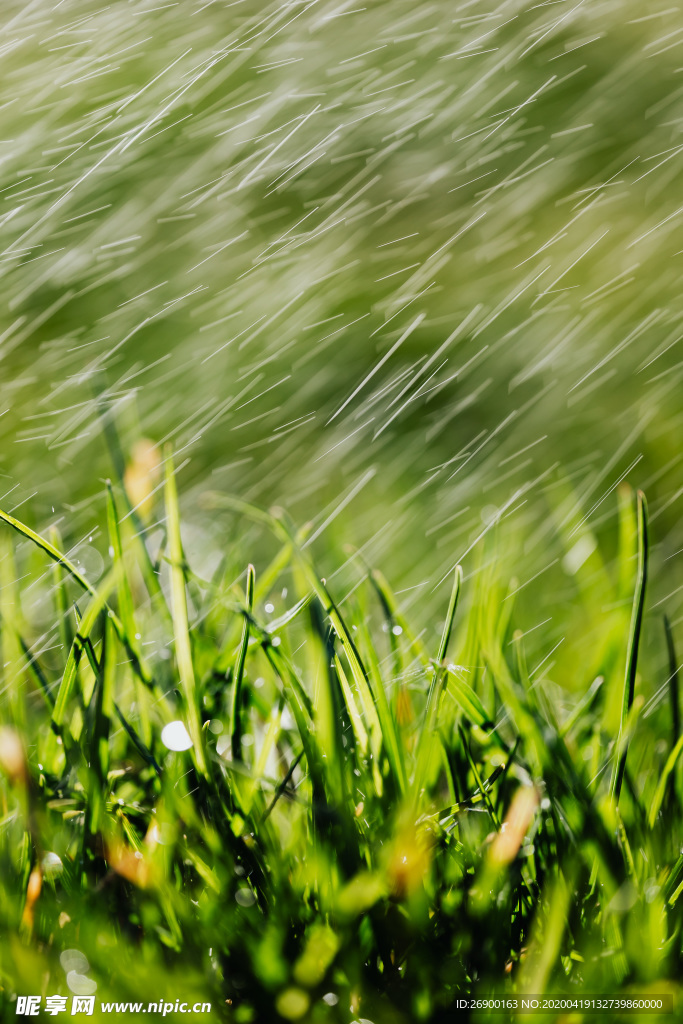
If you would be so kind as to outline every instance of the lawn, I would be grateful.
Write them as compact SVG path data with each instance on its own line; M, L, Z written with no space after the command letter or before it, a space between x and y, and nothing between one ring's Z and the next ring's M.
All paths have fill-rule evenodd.
M678 995L683 876L678 674L669 621L655 624L669 661L654 698L645 703L639 664L649 561L647 510L644 495L620 490L620 547L615 565L605 566L594 549L585 601L604 589L612 598L610 625L576 668L586 685L579 701L570 702L541 666L527 666L524 636L516 627L515 586L500 579L494 558L466 577L458 564L443 604L438 644L413 632L381 571L359 564L357 585L341 600L319 575L305 547L310 528L296 529L282 510L268 511L216 492L205 494L229 537L241 519L253 520L272 536L270 557L257 565L240 565L241 549L231 546L210 580L199 577L185 559L172 454L164 457L165 534L153 558L124 488L109 486L106 495L110 564L95 588L61 549L58 535L46 539L4 512L3 648L12 721L1 732L3 1020L13 1015L15 995L96 995L96 1019L108 1019L102 1003L164 1003L169 1019L182 1019L175 1002L211 1004L210 1020L432 1021L452 1019L464 997L509 999L532 995L640 999ZM21 613L21 591L41 578L52 599L41 610L45 631ZM471 592L468 614L461 615L459 597Z

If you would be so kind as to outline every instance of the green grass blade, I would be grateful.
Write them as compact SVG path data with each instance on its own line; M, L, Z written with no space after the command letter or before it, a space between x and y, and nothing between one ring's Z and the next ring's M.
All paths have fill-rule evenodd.
M360 674L352 672L351 678L348 682L348 692L353 700L352 686L355 685L364 717L371 750L377 761L379 757L382 743L382 728L377 708L368 680L362 671ZM346 699L347 690L342 683L347 679L342 667L342 675L340 675L340 682ZM354 708L347 703L347 709L353 723ZM335 655L336 660L341 668L341 660ZM357 705L354 711L358 711Z
M57 561L52 563L52 573L57 609L59 635L64 652L68 652L73 641L73 631L71 627L71 608L67 592L67 575ZM58 551L64 549L60 534L56 527L52 526L49 531L50 541L53 547Z
M662 897L664 901L673 905L680 894L683 887L683 853L681 853L676 862L667 875L662 885Z
M325 776L313 728L311 703L292 668L288 665L285 659L280 656L267 639L263 644L264 652L283 684L285 699L292 713L302 744L312 782L315 800L324 804L326 801Z
M128 721L118 704L114 703L113 708L120 723L142 757L144 761L152 767L158 775L161 775L161 768L153 754L143 739L139 737L134 727Z
M469 744L462 725L458 725L458 731L468 764L475 780L476 786L476 793L480 794L486 806L487 811L496 830L500 830L500 821L492 804L488 790L483 782L479 771L472 755Z
M653 828L662 806L665 798L669 780L683 749L683 736L680 736L673 750L670 753L664 768L659 778L655 794L648 813L648 821L650 828Z
M78 630L71 646L57 696L52 716L52 721L57 728L61 729L64 723L68 701L72 694L77 675L78 665L86 644L99 616L107 606L107 596L116 584L116 574L113 569L101 583L98 591L94 593L78 626Z
M450 821L456 817L461 810L473 807L484 800L486 794L490 795L493 789L493 784L502 777L504 778L507 765L499 765L494 770L483 782L483 792L478 788L458 801L447 806L430 816L433 819L438 820L441 827L445 827Z
M101 683L98 693L96 707L96 725L98 764L102 778L106 779L109 768L109 735L112 717L115 707L115 696L116 661L114 645L114 628L111 620L107 620L104 638L104 647L102 657Z
M148 679L150 673L144 664L141 648L137 638L138 633L136 625L133 601L123 556L123 550L116 503L111 483L107 480L107 521L110 545L114 566L118 571L118 606L123 629L125 646L133 653L143 676ZM148 747L151 742L151 729L148 706L148 696L144 689L140 678L136 677L135 681L141 731L145 743Z
M189 735L193 742L192 756L198 771L202 776L207 777L207 769L197 690L189 629L186 588L185 562L180 530L180 521L177 490L171 451L167 449L165 465L165 496L171 572L172 614L177 663L187 716Z
M480 699L473 689L459 677L457 667L448 665L447 669L448 677L447 689L449 695L453 695L462 712L469 721L483 729L488 731L494 728L494 723L484 707Z
M314 694L313 709L317 743L325 758L326 786L329 799L338 811L345 804L347 794L345 766L345 730L350 724L350 715L344 701L344 693L335 666L335 648L333 634L318 602L313 602L309 609L309 666L310 678L314 680Z
M242 635L237 657L234 668L230 712L230 728L232 756L234 761L242 761L242 715L241 710L243 677L249 643L250 627L250 618L253 611L255 580L255 569L251 563L247 570L246 599L246 612L244 618Z
M107 480L107 523L112 557L114 566L119 568L118 597L120 619L130 647L135 650L138 646L135 637L136 631L133 602L123 559L123 551L115 500L111 484Z
M632 586L632 560L637 551L638 543L638 516L632 488L628 483L624 482L617 488L618 508L618 557L617 561L618 577L617 594L620 599L627 600L630 594Z
M287 611L277 618L267 622L268 630L271 634L281 631L293 621L306 608L310 605L313 595L308 593L298 601Z
M23 678L23 654L18 634L20 628L20 612L19 593L13 547L9 536L5 534L0 540L0 610L2 666L5 683L4 691L7 696L11 718L14 725L24 728L26 720Z
M351 687L338 654L334 655L334 663L344 698L349 714L357 745L361 754L366 755L368 748L368 734L366 730Z
M261 819L260 824L263 824L268 818L274 809L277 803L285 791L291 780L295 771L304 755L304 751L301 751L292 762L286 774L277 787L274 795L270 803L264 812Z
M619 734L616 745L617 750L610 790L615 803L618 804L621 791L628 750L626 743L620 751L620 743L634 699L636 675L648 572L649 548L647 506L644 494L639 490L637 498L638 538L638 566L627 653L626 667Z
M439 708L447 676L447 672L443 663L446 656L459 597L463 575L461 565L456 565L448 609L439 645L437 662L433 670L433 674L428 693L423 720L418 740L414 778L415 788L418 794L426 783L434 742L437 735L436 728Z
M672 745L675 746L680 735L680 700L678 667L672 630L668 617L664 614L664 626L666 639L669 671L669 686L672 729Z
M393 717L398 721L398 710L401 693L400 681L404 674L404 662L402 646L399 642L397 637L403 632L394 615L392 608L373 578L372 574L368 573L370 581L375 592L378 596L384 619L384 628L387 633L392 661L392 677L395 683L391 704ZM378 664L376 647L371 641L367 624L368 617L361 614L360 621L363 626L363 636L367 637L370 642L365 644L365 649L374 653L368 660L373 668L372 663ZM381 677L382 672L373 673Z
M82 588L94 596L96 591L92 586L78 570L75 565L50 542L9 514L0 509L0 519L9 525L24 537L30 540L56 562L63 567Z
M168 610L158 576L144 540L144 527L141 519L129 497L125 484L125 458L114 420L110 409L104 408L98 396L97 407L103 433L108 448L116 479L121 488L121 492L126 508L126 519L131 518L132 532L139 554L137 561L146 586L150 595L159 598L158 608L168 616Z
M442 664L446 656L461 587L463 574L461 565L457 565L455 569L454 579L450 597L449 604L436 660L440 664Z
M100 664L94 666L97 680L94 698L94 705L90 733L87 739L90 750L89 762L91 770L88 775L88 806L86 816L86 831L92 837L100 830L105 810L105 789L108 775L110 750L109 743L116 664L113 648L116 634L111 620L107 618L103 637Z
M297 703L301 708L308 720L308 727L309 731L313 718L313 705L311 699L305 690L293 666L279 648L274 648L268 632L262 631L262 638L258 641L271 664L278 676L287 688L291 689Z

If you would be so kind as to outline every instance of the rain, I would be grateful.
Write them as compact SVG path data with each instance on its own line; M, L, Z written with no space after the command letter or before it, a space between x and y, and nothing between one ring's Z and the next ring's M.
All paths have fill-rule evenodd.
M400 616L436 651L456 566L463 567L461 615L500 590L501 618L515 610L511 649L531 693L571 714L576 694L598 694L603 676L589 674L616 608L628 619L639 565L625 510L641 490L649 508L650 566L642 662L652 668L642 714L656 717L667 700L666 676L683 619L683 301L680 284L683 267L683 15L677 6L644 6L641 0L454 0L276 0L117 0L4 0L0 17L0 508L48 538L57 536L86 591L105 578L114 549L107 540L106 488L124 484L136 522L163 594L177 603L163 549L170 532L164 465L173 457L187 563L197 575L188 581L184 687L195 693L189 631L210 620L230 589L227 584L201 609L192 592L228 561L233 589L275 556L265 531L240 514L246 502L277 511L317 570L343 611L367 578L390 580ZM28 664L43 658L53 674L67 648L51 613L50 571L22 537L16 563L0 548L0 619L16 584L31 631ZM225 732L221 707L200 706L191 717L165 718L163 769L151 756L149 773L180 765L193 784L202 776L205 739L226 772L265 732ZM266 600L268 650L283 658L290 618L309 601L279 580ZM399 618L386 625L378 671L416 693L425 682L414 660L394 679L394 653L413 642ZM133 659L173 662L172 630L162 621L134 637ZM7 732L2 760L8 778L22 781L28 762ZM307 1013L309 995L291 986L280 993L281 1014L295 1020ZM94 991L75 950L69 990L86 996ZM62 849L43 853L46 878L61 875L69 858ZM258 900L246 882L232 900L246 914ZM121 853L116 871L137 884L141 870ZM291 798L304 775L292 769L281 789ZM495 727L508 727L514 708L495 707ZM450 664L442 670L464 680L472 665ZM286 774L279 750L262 763ZM289 708L279 708L285 731L295 727ZM113 736L132 733L120 712ZM593 615L577 598L591 587Z

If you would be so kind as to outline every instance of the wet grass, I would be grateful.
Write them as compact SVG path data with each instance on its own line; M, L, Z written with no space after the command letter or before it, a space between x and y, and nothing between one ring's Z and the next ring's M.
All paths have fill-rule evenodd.
M0 1002L4 1019L13 1018L15 994L69 994L60 954L75 949L88 960L79 972L97 983L97 999L211 1001L213 1019L239 1022L284 1020L401 1022L447 1020L463 994L676 992L680 973L683 876L678 686L674 633L646 615L648 534L645 498L621 490L619 556L606 572L617 617L574 672L586 685L570 696L553 683L551 667L527 669L524 637L516 626L515 585L499 579L491 559L465 579L458 565L433 634L413 635L385 576L368 568L345 597L319 576L305 542L283 511L261 509L216 493L205 499L225 526L225 556L210 579L200 578L186 559L172 457L165 453L164 534L154 551L121 483L106 490L110 567L94 586L60 548L3 512L2 644L4 671L0 755ZM669 679L641 666L640 636L653 625L669 658ZM232 539L245 518L269 533L254 567ZM589 615L608 598L594 576L579 598ZM39 613L21 614L33 586L43 594ZM651 714L644 699L668 693Z

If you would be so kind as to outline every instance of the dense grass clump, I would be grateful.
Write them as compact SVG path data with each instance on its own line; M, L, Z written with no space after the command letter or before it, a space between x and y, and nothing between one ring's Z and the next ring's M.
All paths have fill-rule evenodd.
M164 539L153 555L123 486L107 490L110 568L95 587L62 550L59 537L43 538L4 512L1 518L21 535L15 552L4 527L0 606L4 673L0 754L0 1003L4 1019L13 1018L16 994L69 994L61 952L75 949L88 960L79 971L97 983L97 1000L210 1000L212 1019L240 1022L285 1020L398 1022L447 1020L463 994L671 992L680 971L683 876L679 715L674 640L668 626L669 679L640 678L638 663L648 569L646 500L622 492L620 546L614 580L606 569L593 586L611 586L616 618L575 670L584 690L569 703L542 665L529 672L515 617L515 583L504 587L487 561L466 581L458 565L433 648L427 635L413 635L384 576L369 569L340 602L309 559L306 528L296 531L282 511L267 512L220 495L208 496L218 516L251 518L273 534L271 562L233 573L240 554L229 550L211 579L199 579L185 559L171 455L166 460ZM39 580L51 599L34 622L22 618L19 579L24 592ZM669 688L671 713L643 714L643 692Z

